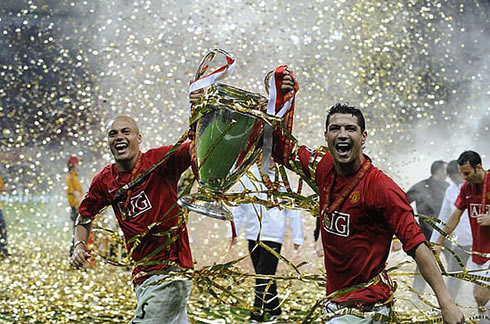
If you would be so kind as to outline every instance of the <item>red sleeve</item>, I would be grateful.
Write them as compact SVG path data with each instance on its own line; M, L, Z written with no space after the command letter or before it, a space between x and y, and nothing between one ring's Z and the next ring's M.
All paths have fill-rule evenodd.
M174 175L178 179L183 172L191 165L191 157L189 149L190 147L190 142L185 142L178 147L172 154L168 156L167 160L159 166L156 170L159 174L169 177L170 175ZM174 146L166 146L150 150L146 153L150 155L151 164L156 163L164 157Z
M374 188L371 193L374 197L375 204L374 207L384 218L388 225L402 243L405 252L412 250L426 239L415 219L412 209L403 190L389 177L379 171L378 175L375 176L379 179L373 180Z
M95 176L93 180L87 193L80 204L79 209L79 213L82 217L86 217L93 218L99 213L101 209L111 204L109 202L104 194L104 190L100 187L102 187L102 172Z
M460 210L464 211L465 210L467 205L466 203L465 196L464 192L467 187L468 182L465 182L461 188L460 192L454 204L454 206Z
M311 163L319 157L318 161L321 159L320 152L312 150L306 146L300 146L294 142L285 143L284 138L279 128L274 132L274 142L273 155L274 161L282 165L296 173L303 173L305 177L315 181L316 163Z
M174 159L175 166L176 170L179 175L183 173L191 164L190 146L191 142L186 142L181 145L178 148L175 152L173 159Z
M314 174L311 174L310 170L309 165L310 160L313 154L316 154L316 152L305 146L300 146L297 152L296 156L293 156L293 159L299 161L301 165L302 169L305 174L306 175L312 178L314 178Z
M320 173L325 173L325 166L331 164L332 158L326 147L322 147L316 150L312 150L306 146L299 146L294 140L287 143L283 142L284 137L280 129L276 129L274 133L274 138L273 153L274 161L283 165L298 175L318 194L319 192L317 179ZM318 169L319 162L323 163L322 167Z

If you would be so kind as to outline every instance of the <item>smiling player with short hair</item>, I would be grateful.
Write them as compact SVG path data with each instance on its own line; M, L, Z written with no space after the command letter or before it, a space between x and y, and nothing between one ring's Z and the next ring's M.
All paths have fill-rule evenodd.
M434 257L426 244L425 237L415 219L411 208L403 191L394 181L373 165L371 159L362 152L367 136L363 114L358 108L344 104L336 104L328 111L324 136L328 146L328 152L314 151L304 146L294 145L284 145L285 137L280 128L276 130L274 158L280 163L307 177L307 181L317 187L319 198L322 243L324 250L324 259L327 276L327 303L325 309L325 314L330 323L376 323L378 317L389 319L395 286L386 273L385 266L390 250L393 234L399 238L405 251L415 259L424 277L436 294L444 320L449 323L464 323L463 313L453 302L445 285ZM286 94L296 88L294 78L286 70L281 91Z
M112 206L134 263L133 278L138 303L132 323L147 323L152 321L162 323L187 323L186 305L190 294L191 280L170 277L170 272L179 272L184 269L193 267L193 263L186 224L176 204L177 196L177 185L181 174L191 165L189 141L179 146L171 156L139 182L127 190L123 189L141 176L168 153L174 147L168 146L152 149L144 153L140 151L142 136L135 120L128 116L118 116L109 122L107 129L108 145L116 163L107 166L94 177L87 194L80 204L79 215L76 225L74 249L72 257L72 264L77 267L83 266L90 256L85 246L91 229L91 222L101 209L108 205Z

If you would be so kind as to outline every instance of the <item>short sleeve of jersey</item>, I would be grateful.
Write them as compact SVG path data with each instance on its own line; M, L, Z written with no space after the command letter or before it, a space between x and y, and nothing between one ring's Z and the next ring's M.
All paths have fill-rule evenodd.
M175 153L174 161L177 172L179 174L183 173L190 165L191 163L190 144L192 143L188 142L185 142L187 143L184 143L178 147Z
M462 210L462 211L466 209L467 204L466 203L464 191L468 188L468 184L466 181L461 188L460 192L454 204L457 209Z
M375 208L383 217L393 232L401 240L405 252L412 250L426 239L414 217L412 209L403 190L390 178L380 171L378 171L373 182L374 187L371 193L374 203L371 208Z
M307 177L311 179L315 179L314 168L312 173L309 167L311 156L317 153L305 146L300 146L295 142L286 143L286 137L282 133L282 129L278 128L274 130L274 142L272 155L275 161L296 172L299 171L303 173Z
M110 201L108 201L106 196L104 195L104 191L102 187L102 177L103 171L95 176L93 180L87 193L80 204L79 210L79 214L84 217L94 218L100 211L103 207L110 205Z
M288 168L301 175L308 179L315 180L316 176L317 166L320 160L325 156L325 152L318 150L313 150L306 146L300 146L294 145L292 150L288 154L288 161L283 161L283 155L275 155L276 161L284 165ZM277 158L279 156L282 158Z

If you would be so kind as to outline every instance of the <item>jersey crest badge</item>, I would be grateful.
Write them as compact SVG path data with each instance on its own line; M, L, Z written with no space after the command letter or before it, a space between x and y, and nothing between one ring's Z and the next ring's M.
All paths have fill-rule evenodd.
M358 191L353 191L350 195L349 200L350 198L350 203L353 204L357 204L355 203L359 202L360 198L360 192Z

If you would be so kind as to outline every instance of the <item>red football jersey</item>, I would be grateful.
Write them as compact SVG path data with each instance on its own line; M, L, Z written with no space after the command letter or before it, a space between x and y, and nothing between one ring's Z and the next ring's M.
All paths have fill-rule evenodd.
M186 268L192 268L193 264L188 236L188 231L177 206L177 185L181 174L190 166L191 160L189 150L189 143L184 143L163 163L151 173L146 180L132 188L131 197L127 204L126 213L126 219L123 219L121 210L126 203L127 195L123 194L118 200L113 201L115 195L121 187L130 182L132 173L120 173L115 164L108 165L94 177L87 194L80 205L79 212L81 216L93 218L103 207L111 205L124 235L127 249L131 251L135 243L132 239L148 230L150 225L159 222L163 223L151 228L149 233L143 237L134 250L132 257L136 265L133 272L134 284L137 284L145 280L147 276L134 277L141 271L148 272L168 268L167 264L158 264L158 261L173 261ZM173 147L171 145L150 150L143 154L135 178L147 170L158 161ZM140 266L137 262L148 256L150 260L144 260ZM144 264L148 261L157 261L154 265Z
M366 283L383 271L390 251L391 243L394 234L399 238L405 251L410 251L426 240L414 217L412 209L403 190L390 178L371 164L370 158L364 155L365 161L357 173L349 177L335 176L333 159L330 153L326 153L315 167L317 153L302 146L290 157L294 161L301 163L304 172L314 180L318 188L322 225L321 229L324 252L324 259L327 276L327 295L354 285ZM388 284L381 282L332 299L338 302L346 301L368 303L385 302L390 296ZM335 201L347 186L357 179L361 169L365 169L366 174L348 193L337 209L326 215L326 195L331 192L330 202ZM325 215L329 221L325 222Z
M483 198L483 184L473 184L466 182L462 185L459 196L455 202L455 205L458 209L463 210L468 209L468 215L472 232L473 242L472 250L475 252L486 253L490 253L490 226L480 226L477 221L478 214L490 213L490 171L486 175L487 179L486 198L485 207L482 206ZM472 261L478 264L482 265L490 259L480 255L472 254Z

